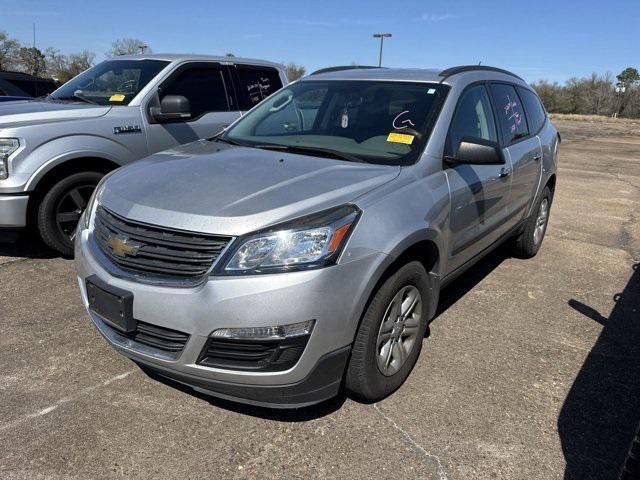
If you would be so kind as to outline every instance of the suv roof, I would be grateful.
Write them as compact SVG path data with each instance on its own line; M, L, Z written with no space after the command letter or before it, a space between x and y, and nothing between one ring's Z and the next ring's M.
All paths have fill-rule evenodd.
M443 69L394 68L380 67L367 67L351 66L331 67L319 70L304 78L307 79L332 79L371 80L432 82L441 83L451 83L464 80L463 74L476 77L480 80L508 80L524 84L524 80L513 73L499 68L481 65L470 65L466 66L460 66Z
M159 54L147 54L125 55L110 58L112 59L135 60L153 59L158 60L163 60L172 62L185 61L211 61L250 64L261 65L284 69L283 64L257 59L237 57L191 54L175 54L177 53Z

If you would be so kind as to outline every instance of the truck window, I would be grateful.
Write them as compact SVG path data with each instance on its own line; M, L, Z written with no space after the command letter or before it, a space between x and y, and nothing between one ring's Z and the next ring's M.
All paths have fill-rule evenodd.
M483 85L479 85L470 88L464 92L457 106L454 117L451 124L449 134L448 151L455 157L460 142L463 137L468 137L493 141L497 141L497 135L495 121L487 91Z
M517 140L529 135L525 115L520 100L513 86L505 84L497 84L491 84L491 90L496 106L496 113L503 136L504 144L508 145Z
M544 124L547 116L539 98L536 94L525 88L518 87L517 90L522 101L532 135L538 133Z
M273 68L242 65L237 65L236 68L240 90L238 93L241 110L248 110L281 88L282 84L278 71Z
M162 96L169 95L180 95L185 97L189 100L191 108L191 120L196 119L207 113L214 112L224 112L229 111L228 97L223 78L221 69L216 67L195 67L184 70L166 86L162 88Z

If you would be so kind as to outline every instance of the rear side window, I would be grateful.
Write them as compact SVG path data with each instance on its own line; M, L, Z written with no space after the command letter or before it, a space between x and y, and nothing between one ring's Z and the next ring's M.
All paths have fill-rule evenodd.
M238 93L241 110L248 110L281 88L282 84L278 71L274 68L237 65L236 68L239 84L239 91Z
M520 100L513 86L505 84L492 84L490 88L496 105L496 113L505 144L507 145L521 138L528 136L528 131L527 124L523 109Z
M544 124L546 118L546 114L540 100L536 94L525 88L517 87L518 93L523 103L529 126L532 134L537 134Z
M169 95L180 95L185 97L189 100L191 109L191 119L195 119L209 112L225 112L229 110L228 99L221 69L209 67L195 67L183 71L165 87L162 90L162 97Z
M497 142L497 136L495 122L489 97L483 84L470 88L464 92L456 108L455 116L452 121L449 133L449 151L455 157L461 140L466 137L488 140Z

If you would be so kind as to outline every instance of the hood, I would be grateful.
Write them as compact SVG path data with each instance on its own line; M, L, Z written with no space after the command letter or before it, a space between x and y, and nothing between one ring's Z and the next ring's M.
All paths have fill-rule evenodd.
M105 184L101 202L105 207L127 218L147 223L185 230L216 234L237 236L280 222L349 202L398 176L401 167L354 163L326 158L241 147L231 147L218 143L202 140L182 147L157 154L118 170Z
M81 103L77 103L57 102L45 100L33 100L29 101L7 102L0 103L0 128L19 127L19 126L53 122L93 118L103 116L110 110L111 106L104 106Z

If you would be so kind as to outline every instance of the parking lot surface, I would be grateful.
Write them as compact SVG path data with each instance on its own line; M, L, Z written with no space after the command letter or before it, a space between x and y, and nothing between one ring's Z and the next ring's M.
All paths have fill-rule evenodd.
M89 320L81 305L72 262L54 257L28 238L0 248L0 479L123 478L397 478L455 479L496 478L523 479L615 479L640 416L640 123L557 120L562 137L557 187L546 240L536 259L512 259L504 247L488 257L444 291L440 308L415 369L404 386L385 401L369 405L343 398L300 411L273 411L212 399L150 379L133 364L110 349Z

